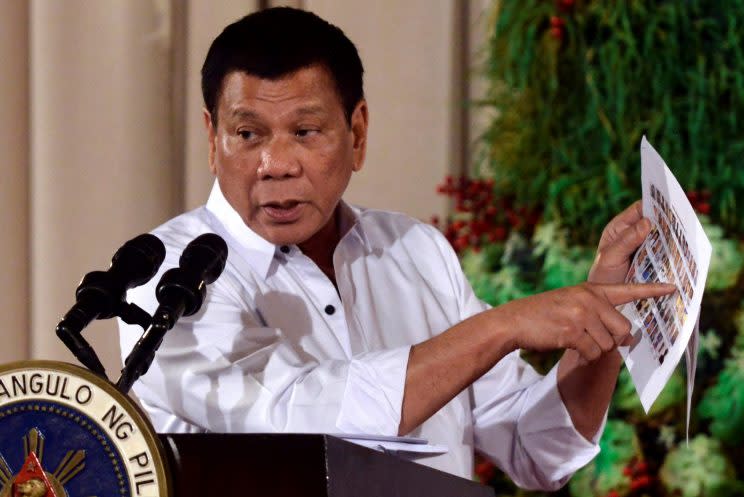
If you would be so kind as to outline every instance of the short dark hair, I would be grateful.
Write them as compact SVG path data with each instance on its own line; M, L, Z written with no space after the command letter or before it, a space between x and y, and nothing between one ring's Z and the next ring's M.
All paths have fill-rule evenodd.
M201 71L203 96L205 105L211 116L213 125L217 126L217 107L224 79L230 72L239 71L261 78L274 80L300 69L317 64L326 68L333 79L348 123L355 107L363 97L363 66L356 47L342 30L310 12L287 7L278 7L259 11L244 17L226 27L218 37L212 42Z

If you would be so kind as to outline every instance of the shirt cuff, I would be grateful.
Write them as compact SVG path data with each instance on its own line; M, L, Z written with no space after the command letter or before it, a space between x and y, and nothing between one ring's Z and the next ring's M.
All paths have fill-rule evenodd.
M530 389L529 398L518 425L520 439L525 451L535 463L534 467L541 471L545 480L563 486L573 473L591 461L599 452L599 442L607 417L607 412L601 427L595 435L592 441L587 440L574 426L569 413L559 393L557 382L557 374L558 364L544 378ZM565 454L572 454L568 459Z
M397 436L399 428L407 368L410 351L410 345L393 349L365 353L355 357L350 362L345 390L336 422L336 426L342 433L371 434L387 436Z

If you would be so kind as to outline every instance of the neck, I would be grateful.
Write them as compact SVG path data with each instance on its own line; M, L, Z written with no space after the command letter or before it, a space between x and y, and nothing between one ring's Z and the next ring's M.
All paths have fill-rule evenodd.
M340 235L338 223L339 207L337 206L328 222L316 233L303 243L297 245L305 255L314 261L323 272L335 283L335 277L333 265L333 254L337 245L340 240Z

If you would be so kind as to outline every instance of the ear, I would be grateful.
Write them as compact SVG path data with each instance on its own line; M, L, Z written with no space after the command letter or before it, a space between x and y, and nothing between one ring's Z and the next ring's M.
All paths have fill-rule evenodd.
M353 171L357 172L362 169L366 155L367 135L369 117L368 116L368 109L366 100L362 99L357 105L354 110L351 119L351 130L353 141Z
M210 112L205 108L202 109L204 122L207 133L209 150L208 151L208 161L210 170L214 176L217 174L215 161L216 143L216 130L213 124Z

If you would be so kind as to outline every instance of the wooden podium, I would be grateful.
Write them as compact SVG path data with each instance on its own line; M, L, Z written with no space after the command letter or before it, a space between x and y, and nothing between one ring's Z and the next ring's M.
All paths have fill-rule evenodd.
M440 497L494 497L493 489L419 464L353 444L329 435L312 434L166 434L158 436L164 447L172 479L174 497Z

